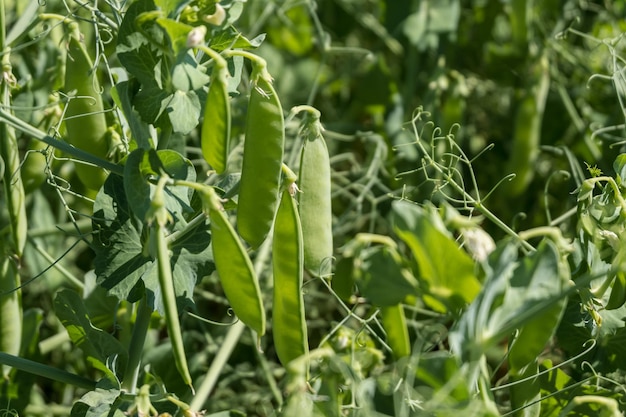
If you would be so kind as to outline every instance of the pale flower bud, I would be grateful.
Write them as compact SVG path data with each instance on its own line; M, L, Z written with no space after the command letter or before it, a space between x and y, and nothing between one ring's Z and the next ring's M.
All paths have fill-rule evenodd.
M218 3L215 4L216 9L214 13L212 15L208 15L203 17L203 21L212 25L219 26L223 23L226 18L226 12L224 8Z
M486 233L482 228L476 227L477 228L463 229L461 232L463 236L465 245L468 251L472 256L474 260L481 262L486 260L490 253L495 250L495 243L489 234Z
M618 236L615 232L607 230L601 230L600 229L599 234L603 239L607 240L612 249L616 251L616 252L619 251L620 247L620 241Z
M197 26L189 32L187 39L187 43L186 44L188 48L193 48L198 46L204 43L204 39L207 32L206 26Z

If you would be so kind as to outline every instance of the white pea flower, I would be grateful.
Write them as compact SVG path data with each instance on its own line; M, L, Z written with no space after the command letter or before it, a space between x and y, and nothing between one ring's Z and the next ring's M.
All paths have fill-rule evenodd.
M470 228L462 229L461 233L464 239L464 243L468 251L472 256L474 260L481 262L486 260L490 253L495 250L495 243L491 236L485 232L482 228L476 227L474 228Z

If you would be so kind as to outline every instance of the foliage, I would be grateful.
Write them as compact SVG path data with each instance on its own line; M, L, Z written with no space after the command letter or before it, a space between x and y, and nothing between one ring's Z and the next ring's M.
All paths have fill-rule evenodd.
M315 1L170 0L21 2L4 0L0 2L2 65L0 120L0 252L0 409L11 415L43 415L380 416L447 415L506 416L620 415L624 414L626 274L626 155L624 147L624 6L617 2L457 0L438 1L323 0Z

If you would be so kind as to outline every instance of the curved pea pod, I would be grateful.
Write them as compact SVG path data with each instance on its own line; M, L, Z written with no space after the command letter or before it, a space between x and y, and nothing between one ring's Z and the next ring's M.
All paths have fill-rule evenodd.
M258 280L251 261L241 241L222 210L219 200L211 188L210 195L209 214L211 221L212 245L215 263L223 290L231 305L234 312L241 321L257 332L258 336L262 336L265 332L266 319Z
M72 97L67 104L64 115L68 143L80 149L87 151L99 157L106 158L109 153L109 145L106 133L107 127L100 87L92 61L81 39L81 35L76 22L69 22L68 27L68 52L65 75L65 91ZM99 167L92 166L81 163L76 163L76 172L82 183L88 188L98 190L104 182L107 176L106 171Z
M296 202L286 189L282 194L274 225L272 246L273 252L273 273L274 277L273 310L273 338L276 351L280 362L284 365L299 357L308 353L308 345L303 296L302 292L303 274L303 249L302 232Z
M227 88L227 83L228 69L222 64L216 63L213 69L211 83L208 91L201 134L201 147L204 158L219 175L225 171L227 164L227 159L229 148L229 141L231 126L231 122L229 98Z
M243 162L238 202L237 221L237 228L242 238L253 248L258 248L268 235L273 222L279 198L279 192L285 136L283 111L278 97L271 83L271 78L265 69L256 69L252 76L254 83L249 102L245 135Z
M307 270L318 276L327 276L331 270L333 250L331 187L331 171L328 151L324 138L319 134L305 141L301 154L299 177L299 186L302 191L299 195L299 206L302 223L304 246L304 265Z

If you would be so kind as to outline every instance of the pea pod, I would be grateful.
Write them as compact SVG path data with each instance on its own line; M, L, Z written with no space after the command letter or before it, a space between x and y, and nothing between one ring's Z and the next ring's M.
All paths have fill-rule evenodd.
M276 353L283 366L308 352L307 332L302 291L303 275L303 239L300 220L295 200L287 189L283 193L276 216L273 233L273 273L274 279L273 302L273 337Z
M333 250L331 191L331 173L329 155L325 141L321 133L322 128L317 117L304 128L307 136L301 154L299 177L299 185L302 192L299 195L299 207L301 216L304 241L304 267L315 275L325 276L330 273Z
M82 41L77 22L72 21L67 25L68 33L68 54L65 75L65 91L72 96L66 107L64 115L68 141L72 145L82 150L88 151L99 157L106 158L109 153L109 144L106 136L107 126L101 94L100 85L97 78L93 63ZM98 190L103 184L107 174L102 168L79 163L75 165L77 174L82 183L88 188Z
M216 62L212 74L211 82L207 96L201 135L201 146L204 158L215 171L219 174L223 173L226 169L229 146L229 141L231 125L229 98L227 88L227 81L228 71L225 62Z
M211 221L212 245L215 263L223 290L230 303L233 310L241 321L257 332L258 336L262 336L265 332L266 319L258 280L251 261L241 241L224 213L218 198L213 189L208 186L205 197L208 201L209 214Z
M186 358L176 302L176 297L170 259L170 252L167 243L165 233L165 226L168 220L169 214L165 207L164 196L164 184L167 179L165 176L160 179L151 204L151 209L148 215L148 222L152 223L151 238L156 248L156 253L158 272L159 284L161 291L168 333L171 343L176 366L185 384L191 387L193 392L192 379L189 372Z
M271 82L271 77L265 68L264 64L255 63L252 75L253 85L248 107L245 136L243 162L239 195L237 217L238 230L243 239L253 248L258 248L265 239L271 228L279 198L279 191L285 134L284 129L284 118L281 105L278 97Z
M0 261L0 352L5 352L15 356L19 355L22 332L22 318L21 295L20 290L15 290L20 284L19 276L15 260L5 254L5 243L0 241L0 254L2 254ZM10 368L0 364L0 377L6 377Z
M20 161L17 140L14 129L5 123L0 123L0 156L3 160L5 166L2 179L3 181L5 204L9 216L12 245L9 252L20 258L23 252L27 236L27 221L25 203L25 195L20 170ZM10 106L10 90L7 82L13 77L11 64L9 59L11 51L7 48L2 59L2 77L4 81L0 83L0 99L3 106ZM2 252L1 256L7 256Z
M5 123L0 123L0 159L2 163L2 179L4 195L2 209L6 208L8 213L10 234L6 240L0 241L0 351L15 355L19 355L22 331L22 324L21 291L16 290L20 283L18 268L19 259L22 255L27 237L27 220L25 208L25 196L19 168L20 164L17 141L14 130ZM0 85L0 103L5 106L10 106L10 93L8 82L12 77L9 49L4 51L2 61L2 81ZM8 374L9 368L0 365L0 375L4 377Z

